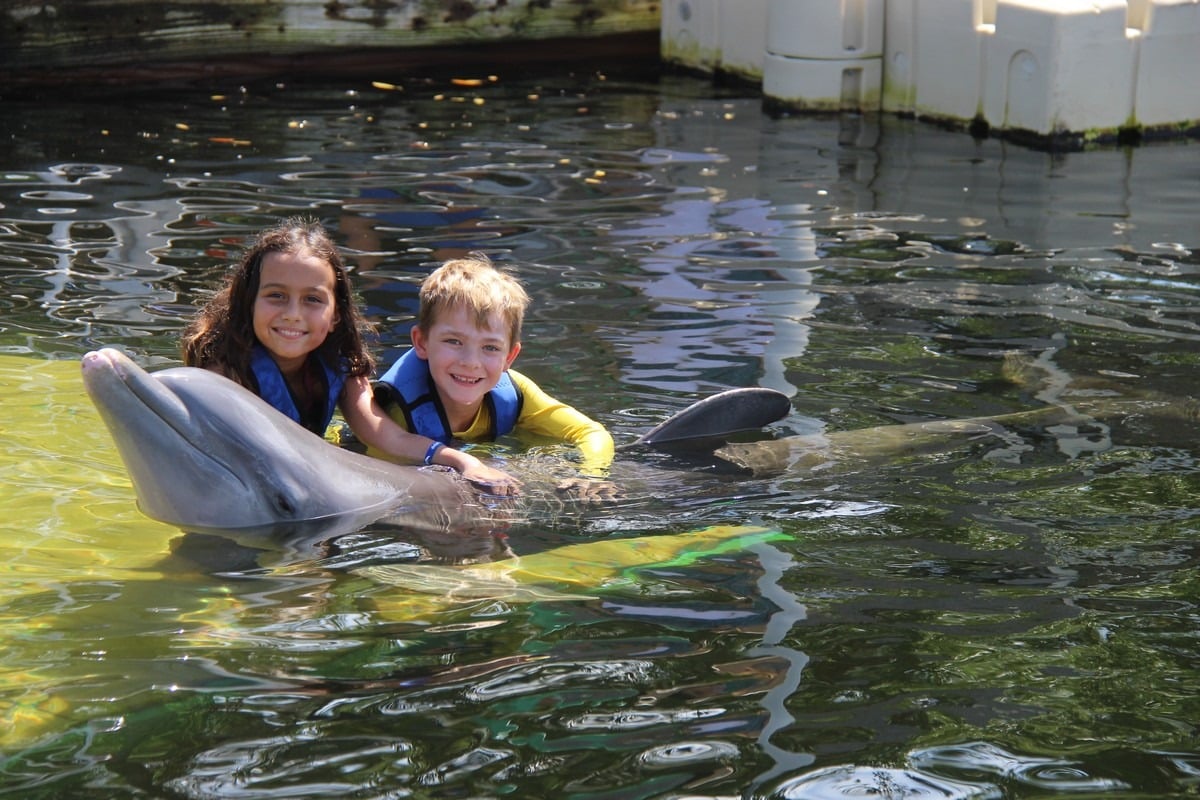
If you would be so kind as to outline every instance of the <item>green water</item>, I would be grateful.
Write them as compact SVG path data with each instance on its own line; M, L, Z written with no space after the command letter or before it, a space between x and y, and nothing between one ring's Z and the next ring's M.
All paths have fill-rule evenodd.
M543 587L525 575L495 576L497 591L432 593L429 575L385 582L350 567L406 560L384 531L368 531L289 569L253 574L198 570L168 557L178 532L140 516L119 459L78 383L78 360L89 348L118 345L150 368L177 364L177 333L249 234L283 214L312 213L337 233L387 360L405 345L419 279L436 261L477 248L518 267L534 299L519 368L629 440L691 401L729 386L766 385L792 394L795 412L772 431L778 437L937 419L996 415L1089 397L1196 396L1200 162L1191 143L1052 156L898 120L765 118L755 96L693 80L585 73L492 81L477 89L387 74L324 83L202 86L159 93L90 92L2 102L0 134L0 431L3 435L0 690L0 793L18 797L762 797L1184 797L1200 795L1197 423L1146 412L1057 424L1015 424L938 452L884 452L841 469L673 482L665 469L653 505L632 505L512 530L509 546L531 559L572 546L597 546L578 580ZM682 533L738 525L782 533L675 558ZM1038 365L1030 383L1006 378L1005 355L1017 350Z

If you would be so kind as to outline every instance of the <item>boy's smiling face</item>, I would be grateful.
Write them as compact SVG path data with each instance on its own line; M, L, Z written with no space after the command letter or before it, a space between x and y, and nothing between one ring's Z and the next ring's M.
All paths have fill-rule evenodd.
M414 327L411 334L415 351L419 357L428 361L431 375L454 430L464 430L474 418L486 394L495 387L520 352L520 344L510 341L510 331L498 313L490 315L485 325L480 326L475 315L466 308L460 306L443 310L427 331Z

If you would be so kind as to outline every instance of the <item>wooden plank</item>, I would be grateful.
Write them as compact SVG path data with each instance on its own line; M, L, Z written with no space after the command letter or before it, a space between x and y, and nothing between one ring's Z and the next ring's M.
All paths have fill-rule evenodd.
M416 57L449 47L466 48L517 42L562 46L565 42L644 41L659 32L658 0L58 0L53 4L38 0L8 0L0 10L0 77L8 83L46 82L63 75L76 81L94 69L102 75L129 70L168 68L229 71L229 63L250 63L309 56L335 61L344 56L363 56L375 51L396 55L411 49ZM569 45L562 57L573 55Z

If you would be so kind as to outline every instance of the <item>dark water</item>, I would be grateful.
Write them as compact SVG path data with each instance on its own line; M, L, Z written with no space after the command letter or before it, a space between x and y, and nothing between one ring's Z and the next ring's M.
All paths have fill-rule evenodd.
M0 792L21 797L1023 798L1200 796L1200 423L1148 413L1051 425L1015 425L959 447L917 456L886 445L881 434L857 441L881 452L842 471L790 471L684 496L659 519L595 510L584 529L551 525L513 534L514 550L713 526L762 525L787 536L684 562L598 577L582 598L505 596L410 606L405 587L373 586L361 576L319 561L312 569L238 581L200 574L143 580L121 569L164 551L169 534L139 518L100 433L96 454L51 464L51 446L10 450L0 688L12 735L4 740ZM1200 156L1190 143L1053 156L893 119L768 119L754 96L681 77L658 80L592 73L514 80L468 75L409 81L390 74L329 82L184 88L163 94L103 91L0 103L0 351L5 357L75 361L88 349L111 344L162 367L177 361L177 332L246 238L281 215L315 215L337 233L387 359L401 350L430 264L473 249L517 266L535 301L518 367L609 426L620 443L687 403L723 388L764 384L794 396L777 436L1005 413L1105 394L1196 396ZM21 382L9 372L2 429L11 440L45 409L12 400ZM1011 382L1005 355L1024 353L1037 366L1033 383ZM482 87L454 85L450 77L484 78Z

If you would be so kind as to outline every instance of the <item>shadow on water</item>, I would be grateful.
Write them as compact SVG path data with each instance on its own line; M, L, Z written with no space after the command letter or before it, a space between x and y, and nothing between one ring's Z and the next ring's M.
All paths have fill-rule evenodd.
M656 80L587 71L529 78L456 75L183 87L167 93L7 100L0 115L0 388L6 521L0 611L6 621L0 668L2 791L24 797L492 796L821 798L858 794L897 797L1185 796L1197 783L1197 448L1194 416L1158 414L1155 397L1195 397L1199 185L1191 142L1053 156L893 119L769 119L755 97L681 77ZM1003 415L1050 404L1074 413L1001 426L936 453L856 438L858 460L844 467L698 480L676 464L641 463L672 478L649 482L645 502L507 529L505 544L529 566L585 546L574 583L500 574L486 563L412 565L413 542L369 528L281 569L246 568L205 546L206 569L165 563L180 533L140 516L121 464L78 384L78 358L97 346L121 346L149 368L178 364L177 332L254 231L288 213L320 217L343 245L385 362L405 348L420 279L439 260L479 248L516 267L534 299L519 367L553 393L603 421L624 444L695 399L732 386L765 385L791 394L794 410L771 437L820 436L884 425ZM772 536L688 550L679 537L715 527L767 529ZM480 452L552 462L560 455L546 443L504 442ZM1099 398L1145 405L1114 419L1089 412ZM1033 377L1012 375L1011 352L1023 353Z

